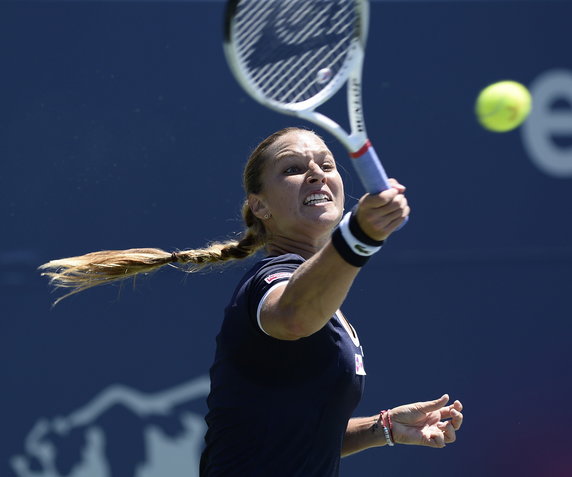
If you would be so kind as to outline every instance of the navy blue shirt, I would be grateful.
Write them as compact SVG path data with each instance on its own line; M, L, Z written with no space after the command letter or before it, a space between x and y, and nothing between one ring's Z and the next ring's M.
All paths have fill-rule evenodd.
M201 477L214 476L331 477L338 475L342 440L349 420L362 395L364 384L363 354L356 334L338 311L323 328L311 336L294 341L278 340L264 333L257 320L258 307L265 294L273 287L287 279L305 259L297 255L288 254L261 260L242 279L225 311L225 316L217 341L215 359L210 371L211 389L208 399L206 446L201 459Z

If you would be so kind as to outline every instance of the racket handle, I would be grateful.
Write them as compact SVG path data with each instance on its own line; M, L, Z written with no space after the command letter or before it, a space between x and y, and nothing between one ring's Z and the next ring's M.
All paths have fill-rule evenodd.
M368 140L362 148L356 152L350 154L352 158L352 162L359 178L368 193L372 194L376 194L390 188L388 177L374 148ZM407 217L397 230L401 229L408 221L410 217Z

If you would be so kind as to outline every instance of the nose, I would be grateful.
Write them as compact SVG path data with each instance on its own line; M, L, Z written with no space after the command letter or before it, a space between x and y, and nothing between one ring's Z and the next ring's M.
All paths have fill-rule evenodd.
M309 166L307 176L307 181L310 183L314 183L319 182L326 183L326 174L319 165L314 163Z

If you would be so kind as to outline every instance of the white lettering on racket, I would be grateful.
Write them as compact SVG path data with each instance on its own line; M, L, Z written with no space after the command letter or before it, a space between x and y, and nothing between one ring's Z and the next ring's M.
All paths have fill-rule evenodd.
M351 102L353 113L352 119L353 123L352 124L354 128L357 132L365 132L365 127L363 115L363 111L361 93L361 81L357 78L351 78L349 82L349 86L351 90Z

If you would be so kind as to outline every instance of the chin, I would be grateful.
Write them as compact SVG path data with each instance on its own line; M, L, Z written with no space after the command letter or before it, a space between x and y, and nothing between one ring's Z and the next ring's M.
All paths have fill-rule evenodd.
M321 210L323 211L318 211L313 214L312 221L329 226L332 228L338 224L342 217L342 213L337 210Z

